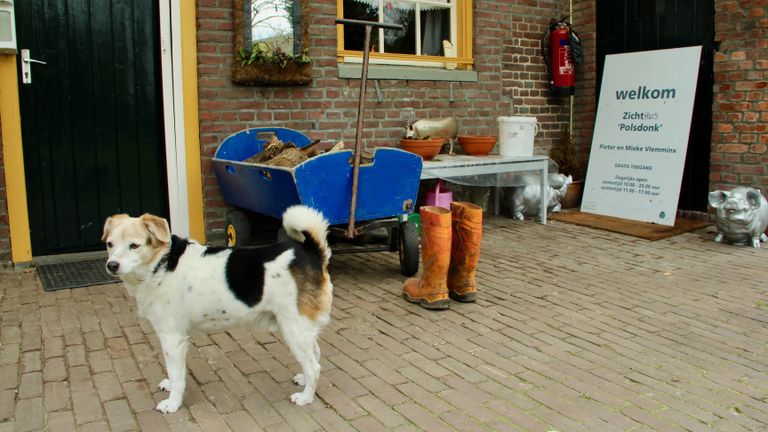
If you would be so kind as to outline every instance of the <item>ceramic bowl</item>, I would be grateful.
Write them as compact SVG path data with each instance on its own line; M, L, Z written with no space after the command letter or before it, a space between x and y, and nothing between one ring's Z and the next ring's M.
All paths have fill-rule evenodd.
M443 138L425 139L413 139L401 138L400 145L401 149L414 153L420 156L425 160L429 160L436 156L440 152L441 148L445 141Z
M488 155L495 145L497 140L496 136L460 136L458 138L459 144L465 154L469 155L480 156Z

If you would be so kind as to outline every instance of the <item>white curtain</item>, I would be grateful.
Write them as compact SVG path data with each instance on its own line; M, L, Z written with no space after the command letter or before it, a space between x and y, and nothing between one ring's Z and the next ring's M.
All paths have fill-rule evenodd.
M421 51L423 55L434 55L438 56L442 55L442 45L443 23L442 14L436 12L426 12L423 21L424 23L422 31L422 49Z
M392 7L404 10L412 10L415 6L415 2L401 1L392 0L394 1L383 0L384 5L386 8L389 4ZM380 0L353 0L357 2L366 4L374 7L378 7L380 3ZM421 11L436 9L442 9L441 7L437 6L431 4L421 3ZM450 4L448 0L446 0L440 3Z

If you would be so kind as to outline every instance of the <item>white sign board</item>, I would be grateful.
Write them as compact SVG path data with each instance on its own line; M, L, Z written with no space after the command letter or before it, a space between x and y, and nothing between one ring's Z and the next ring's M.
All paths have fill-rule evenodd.
M631 53L606 56L603 78L582 203L580 211L674 226L693 109L699 66L701 46L683 48Z

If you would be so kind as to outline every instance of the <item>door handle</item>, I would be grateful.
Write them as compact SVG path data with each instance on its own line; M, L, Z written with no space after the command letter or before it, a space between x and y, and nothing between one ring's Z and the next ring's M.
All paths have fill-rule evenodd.
M22 81L24 84L28 84L32 82L31 73L31 64L34 63L45 65L48 63L40 60L32 59L30 56L30 49L22 49L21 52Z

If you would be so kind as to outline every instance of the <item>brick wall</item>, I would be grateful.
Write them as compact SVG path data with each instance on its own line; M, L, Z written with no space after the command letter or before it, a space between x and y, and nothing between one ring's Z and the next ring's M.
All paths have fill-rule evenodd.
M710 190L727 189L737 186L747 186L760 187L765 194L768 184L768 4L764 1L740 0L717 0L715 21L716 41L720 41L720 49L715 55L715 74Z
M378 102L372 84L367 98L364 140L367 147L396 146L407 119L402 109L411 108L417 118L454 116L459 118L462 134L491 134L497 132L497 116L534 115L538 117L542 130L536 140L536 154L545 154L568 119L568 98L550 99L546 87L546 70L539 52L539 40L551 17L566 13L564 1L474 0L474 58L479 82L379 81L384 102ZM338 79L336 52L336 0L311 0L310 54L314 61L312 85L304 87L243 87L232 84L230 80L233 55L232 13L231 0L198 0L198 30L200 123L204 184L204 199L207 235L211 242L222 242L227 206L223 201L212 169L211 158L222 138L241 129L259 126L283 126L293 128L329 143L342 139L353 144L357 109L359 81ZM579 81L578 114L575 130L578 142L583 146L588 145L594 113L594 58L581 67L587 79ZM586 50L594 56L593 37L589 37L589 26L594 27L594 0L577 1L575 21L585 40ZM587 17L588 26L578 26L582 16Z

